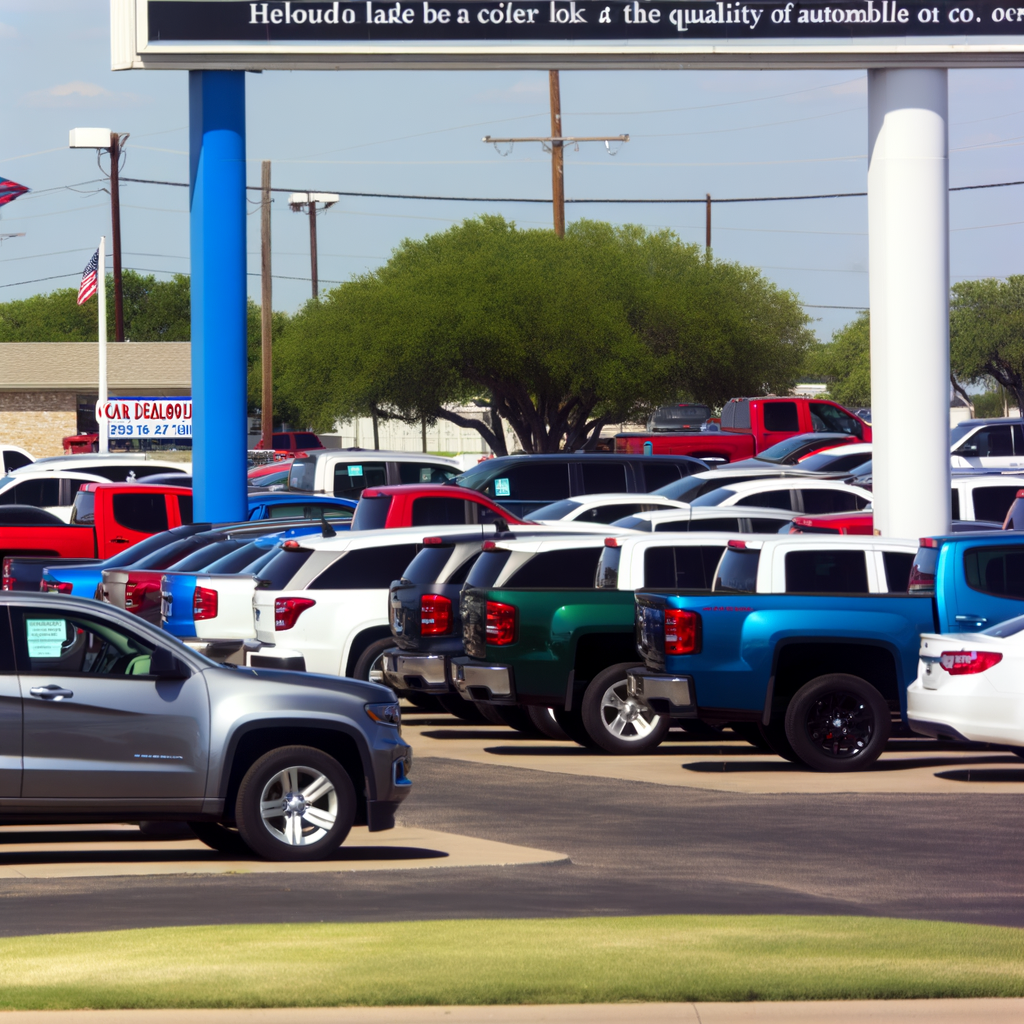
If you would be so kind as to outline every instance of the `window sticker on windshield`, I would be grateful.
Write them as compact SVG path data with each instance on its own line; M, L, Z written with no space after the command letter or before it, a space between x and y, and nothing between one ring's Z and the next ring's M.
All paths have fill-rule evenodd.
M508 478L499 478L494 481L495 495L497 497L510 497L510 486Z
M30 658L60 658L62 647L67 639L66 621L62 619L26 619L26 629L28 645L28 653Z
M347 468L349 477L363 476L364 474L362 465L349 465Z
M432 471L429 467L420 468L420 472L419 474L421 483L431 483Z

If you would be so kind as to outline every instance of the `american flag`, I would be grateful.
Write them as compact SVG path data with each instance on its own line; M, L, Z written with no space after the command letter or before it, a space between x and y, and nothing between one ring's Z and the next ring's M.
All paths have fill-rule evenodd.
M88 301L97 291L97 277L98 269L99 251L98 248L85 268L78 292L77 303L81 305Z

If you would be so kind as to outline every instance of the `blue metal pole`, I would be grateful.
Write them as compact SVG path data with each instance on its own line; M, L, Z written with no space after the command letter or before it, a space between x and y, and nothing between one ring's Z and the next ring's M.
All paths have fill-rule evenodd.
M247 345L245 103L244 71L189 71L190 130L191 335L194 518L198 522L243 521L247 516L246 470L247 420Z

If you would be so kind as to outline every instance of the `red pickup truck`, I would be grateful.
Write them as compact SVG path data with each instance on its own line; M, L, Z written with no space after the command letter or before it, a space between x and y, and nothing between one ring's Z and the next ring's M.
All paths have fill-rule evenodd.
M482 494L466 489L452 486L407 484L368 488L363 490L351 524L351 530L469 524L490 524L501 518L510 525L524 525L522 521Z
M616 434L614 451L666 455L689 455L711 462L732 462L751 457L779 442L797 434L812 432L828 432L848 434L864 442L871 441L871 428L863 420L836 403L827 400L797 397L732 398L723 408L720 425L709 423L701 431L671 432L657 431Z
M7 555L35 555L62 558L106 558L151 535L192 521L192 493L190 488L122 483L85 483L76 494L69 524L19 525L0 525L0 560Z

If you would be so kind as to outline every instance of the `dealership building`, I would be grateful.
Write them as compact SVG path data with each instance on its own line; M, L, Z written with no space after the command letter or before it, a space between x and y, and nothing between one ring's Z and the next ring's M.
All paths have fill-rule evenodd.
M12 343L0 344L0 440L20 446L37 458L61 453L64 436L96 432L95 405L98 395L98 345L90 342ZM191 394L191 345L187 342L128 342L107 345L109 396L185 397Z

